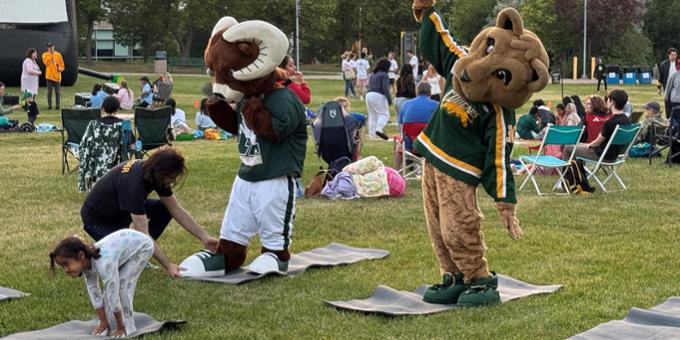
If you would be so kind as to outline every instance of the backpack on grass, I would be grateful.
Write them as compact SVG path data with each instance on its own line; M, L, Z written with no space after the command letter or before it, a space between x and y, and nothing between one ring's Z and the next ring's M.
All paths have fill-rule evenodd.
M583 161L577 160L572 160L570 164L565 171L564 178L568 186L569 192L582 195L586 195L595 191L594 187L591 187L588 181L586 170L585 172Z

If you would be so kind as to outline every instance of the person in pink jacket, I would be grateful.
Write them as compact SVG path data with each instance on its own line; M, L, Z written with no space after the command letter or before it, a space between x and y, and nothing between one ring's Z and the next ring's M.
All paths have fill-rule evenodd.
M42 72L36 61L37 57L37 52L35 48L29 48L26 53L26 58L23 63L22 67L21 84L21 88L22 92L30 92L34 97L38 94L39 82L39 77L42 73Z

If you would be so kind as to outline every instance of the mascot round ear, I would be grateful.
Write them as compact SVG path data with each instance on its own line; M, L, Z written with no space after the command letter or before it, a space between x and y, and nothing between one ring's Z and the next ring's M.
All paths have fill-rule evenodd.
M259 48L259 55L252 63L239 70L233 70L233 78L242 81L248 81L261 78L273 72L285 57L288 51L289 43L288 39L284 33L274 26L265 21L245 21L230 28L222 34L222 38L229 43L244 42L253 42L257 44Z
M236 20L232 17L226 16L224 17L223 17L217 22L212 31L211 36L212 37L217 33L222 30L228 29L238 24L237 20Z
M524 33L523 21L519 13L513 8L509 7L504 9L498 14L496 22L496 27L499 28L512 31L515 35L520 36Z

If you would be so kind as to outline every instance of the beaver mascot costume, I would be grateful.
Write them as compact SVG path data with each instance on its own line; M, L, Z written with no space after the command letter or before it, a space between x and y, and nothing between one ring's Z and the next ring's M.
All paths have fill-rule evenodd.
M424 207L427 227L443 279L442 283L431 287L424 293L424 302L473 306L498 303L500 299L497 289L498 281L495 273L489 271L485 257L485 244L481 228L482 214L477 205L476 188L480 183L494 200L503 224L513 239L517 239L523 234L514 210L516 202L513 177L509 164L515 135L515 110L529 100L532 94L542 90L548 83L548 56L541 42L536 35L525 29L519 13L510 7L499 13L494 27L487 28L477 35L468 50L463 49L450 34L432 0L415 0L412 7L415 19L420 23L419 46L425 57L446 80L445 94L438 109L415 143L415 147L425 158L422 180Z

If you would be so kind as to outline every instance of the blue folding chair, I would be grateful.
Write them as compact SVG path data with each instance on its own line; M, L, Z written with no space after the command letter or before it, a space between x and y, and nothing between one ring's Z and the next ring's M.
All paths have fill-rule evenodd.
M594 160L581 157L576 158L584 162L584 170L588 173L587 178L595 180L603 192L608 192L606 185L611 178L615 178L623 190L627 189L623 181L617 173L617 169L625 162L631 148L637 139L641 126L639 123L632 125L617 125L602 154L598 160ZM613 144L622 147L616 159L612 160L605 160L604 157ZM604 180L600 179L597 175L600 171L604 172L607 176Z
M576 126L559 126L548 124L544 137L536 155L524 155L520 156L519 160L522 165L527 171L527 176L524 180L519 189L521 191L530 179L539 195L545 195L540 190L535 178L534 174L538 167L555 169L559 175L559 178L552 188L555 189L561 186L564 188L565 194L569 195L570 193L568 186L564 178L565 170L573 159L576 147L574 148L568 160L566 161L550 155L545 155L545 150L547 145L559 145L563 146L570 145L577 145L585 128Z

